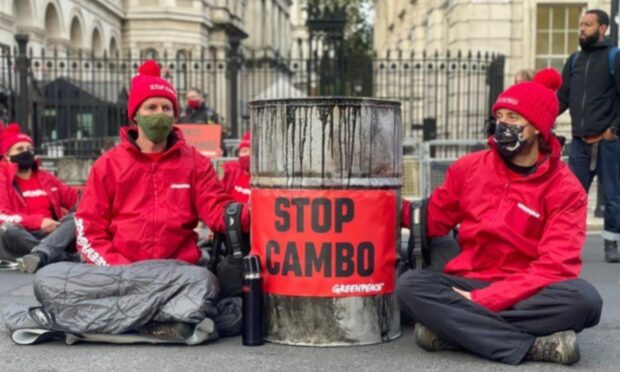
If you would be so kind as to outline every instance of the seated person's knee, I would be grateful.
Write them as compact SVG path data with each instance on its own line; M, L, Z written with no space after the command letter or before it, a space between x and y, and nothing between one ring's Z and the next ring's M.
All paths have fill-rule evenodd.
M574 297L575 298L574 305L576 306L576 310L581 314L589 316L599 318L602 310L602 298L596 289L586 281L579 279L575 281L577 290Z
M11 222L6 222L0 226L0 234L4 240L14 238L16 233L23 229L22 227Z
M418 290L426 283L433 280L434 277L432 272L429 270L409 270L405 272L397 279L395 292L397 296L406 295L410 296L410 295Z

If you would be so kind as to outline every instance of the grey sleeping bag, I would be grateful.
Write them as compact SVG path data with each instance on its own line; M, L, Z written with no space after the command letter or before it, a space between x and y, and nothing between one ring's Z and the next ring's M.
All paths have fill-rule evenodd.
M141 262L130 265L105 267L65 262L49 265L37 272L34 284L35 295L41 306L46 319L36 319L44 328L72 334L95 334L116 335L134 331L150 322L180 322L197 324L208 318L213 319L223 335L231 335L240 331L240 301L229 299L217 304L219 287L216 277L205 268L171 260L154 260ZM23 317L29 314L9 309L5 314L6 326L11 330L32 327ZM223 321L217 324L221 313Z

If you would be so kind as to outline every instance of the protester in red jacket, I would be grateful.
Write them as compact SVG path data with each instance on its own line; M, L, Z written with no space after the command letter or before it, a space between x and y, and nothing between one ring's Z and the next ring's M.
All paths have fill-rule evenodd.
M46 264L67 259L67 250L74 249L75 229L72 215L65 216L66 211L71 210L76 205L78 198L78 191L64 184L51 174L39 168L39 164L35 157L32 138L21 132L18 124L13 123L6 128L1 137L0 152L5 155L0 164L0 223L2 227L0 231L0 257L6 260L18 259L21 270L32 273Z
M224 163L224 173L222 181L225 190L232 198L241 203L247 204L251 195L250 184L251 177L250 174L250 133L248 132L243 137L238 146L238 161L233 161Z
M76 214L77 240L78 249L87 261L99 265L121 265L149 259L175 259L195 264L201 255L196 243L197 235L194 231L199 219L205 221L209 227L217 231L223 231L223 210L232 200L225 192L220 184L211 162L192 147L185 144L181 131L172 126L178 114L176 91L168 82L160 77L160 69L152 59L140 66L138 75L132 79L128 105L128 114L131 122L137 124L121 130L121 144L101 156L93 166L83 192L83 197ZM249 231L249 211L244 207L242 219L244 229Z
M397 284L397 294L402 310L416 320L416 343L429 350L456 347L465 349L491 359L515 365L526 359L572 364L580 359L574 333L598 324L603 302L595 288L578 278L582 265L580 254L585 240L587 197L577 179L560 159L561 146L551 130L558 112L558 102L555 92L561 85L561 78L555 70L545 69L537 74L534 81L516 84L502 93L492 109L499 125L490 139L491 149L464 156L451 166L442 185L435 190L428 201L427 234L431 237L443 236L457 226L460 254L446 264L443 273L426 270L412 270L401 276ZM406 212L403 221L410 221ZM410 210L405 203L404 211Z

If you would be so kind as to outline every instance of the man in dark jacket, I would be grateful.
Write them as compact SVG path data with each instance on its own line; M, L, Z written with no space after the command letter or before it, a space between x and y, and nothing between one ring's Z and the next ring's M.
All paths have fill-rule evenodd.
M605 40L604 35L609 25L609 16L602 10L589 10L581 18L579 29L579 39L581 50L571 55L566 62L563 71L563 85L559 91L560 113L569 108L571 117L573 139L570 146L569 165L587 192L596 173L605 196L604 229L602 235L605 241L605 259L609 262L620 262L617 245L620 237L620 142L616 134L620 121L620 101L618 93L620 89L620 62L616 56L616 51L609 40Z
M186 94L186 102L187 106L183 115L178 122L180 124L220 124L218 114L206 105L204 97L201 91L197 88L191 88Z
M206 105L204 96L201 90L197 88L192 88L186 92L186 108L183 115L179 119L177 123L180 124L221 124L220 119L217 113ZM222 156L226 156L226 149L223 142L224 138L227 138L227 135L223 130L220 145L222 152Z

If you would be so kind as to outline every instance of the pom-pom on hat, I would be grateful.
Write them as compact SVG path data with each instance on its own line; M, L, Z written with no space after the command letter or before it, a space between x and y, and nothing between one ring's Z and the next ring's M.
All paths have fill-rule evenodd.
M15 123L10 123L4 130L0 138L0 154L6 154L10 148L14 145L19 142L28 142L34 146L34 143L30 136L21 132L20 124Z
M136 112L142 103L149 98L156 97L161 97L169 99L172 103L175 117L178 117L178 110L177 95L173 86L166 80L161 77L161 71L159 66L156 61L151 59L144 62L138 69L138 74L132 78L128 102L128 118L133 123Z
M251 138L250 132L246 132L242 138L238 146L239 151L240 149L245 147L250 148L250 144Z
M558 99L556 93L562 85L562 79L559 73L553 68L546 68L541 70L537 73L532 81L518 83L510 87L501 93L491 111L495 114L498 110L503 108L511 110L521 115L531 124L539 130L545 140L547 138L555 122L559 109Z

